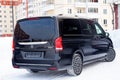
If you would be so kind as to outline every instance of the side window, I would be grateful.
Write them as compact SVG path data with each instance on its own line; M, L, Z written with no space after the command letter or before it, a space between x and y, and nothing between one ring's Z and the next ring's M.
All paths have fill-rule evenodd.
M61 22L62 24L62 33L63 35L67 35L70 36L68 35L72 36L76 36L80 34L80 28L79 30L80 23L79 25L79 20L75 19L65 19ZM59 25L60 25L60 24L59 23Z
M91 24L84 20L80 20L81 25L80 30L81 30L81 34L86 35L92 35L92 31L91 28L92 28Z
M99 26L100 25L95 24L96 34L101 35L99 34L103 34L103 32Z

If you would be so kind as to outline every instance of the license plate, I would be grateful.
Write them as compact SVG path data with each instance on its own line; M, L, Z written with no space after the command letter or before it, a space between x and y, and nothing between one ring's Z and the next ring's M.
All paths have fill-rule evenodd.
M44 52L22 52L23 58L26 59L32 59L43 58Z

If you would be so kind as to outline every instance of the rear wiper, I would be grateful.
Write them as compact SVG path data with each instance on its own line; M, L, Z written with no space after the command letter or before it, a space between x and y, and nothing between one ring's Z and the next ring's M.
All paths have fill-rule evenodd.
M23 40L19 40L19 42L30 42L32 40L28 39L21 39Z
M43 41L45 40L35 39L22 39L24 40L19 40L19 42L36 42Z

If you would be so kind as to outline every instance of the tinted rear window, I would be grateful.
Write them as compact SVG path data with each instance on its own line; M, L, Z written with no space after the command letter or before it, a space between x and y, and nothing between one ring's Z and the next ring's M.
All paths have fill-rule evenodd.
M26 40L24 39L28 40L26 39L41 40L47 40L51 39L54 35L55 34L54 19L52 18L37 18L35 19L23 20L18 22L15 29L15 34L14 32L15 37L19 40Z

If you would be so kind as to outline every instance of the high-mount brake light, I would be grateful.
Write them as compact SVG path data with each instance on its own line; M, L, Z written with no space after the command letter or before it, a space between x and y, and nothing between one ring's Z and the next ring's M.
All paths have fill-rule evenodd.
M36 17L34 18L28 18L28 20L36 20L40 19Z

